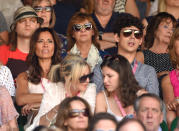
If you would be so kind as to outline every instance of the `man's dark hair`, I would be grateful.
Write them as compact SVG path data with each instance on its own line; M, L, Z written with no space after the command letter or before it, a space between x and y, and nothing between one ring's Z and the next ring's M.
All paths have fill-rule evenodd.
M139 29L141 33L142 32L143 32L144 27L139 18L136 17L130 14L126 13L120 13L113 26L113 32L118 34L119 37L120 35L120 33L123 28L128 27L134 26L135 27Z

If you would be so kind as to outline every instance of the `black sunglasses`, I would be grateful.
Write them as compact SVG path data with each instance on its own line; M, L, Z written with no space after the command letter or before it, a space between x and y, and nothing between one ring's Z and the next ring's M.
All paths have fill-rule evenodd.
M44 10L47 12L51 12L52 11L52 7L51 6L39 7L41 6L36 6L35 8L34 6L34 10L37 12L40 12Z
M77 109L74 109L70 110L70 111L68 115L68 117L72 118L77 117L80 115L80 112L83 116L88 117L89 115L89 110L87 109L83 109L81 110Z
M143 33L138 30L128 29L122 31L123 35L123 36L127 37L131 36L134 31L134 35L136 39L138 39L142 38L143 34Z
M85 83L88 77L91 81L92 76L93 78L94 73L92 71L92 73L85 75L81 76L79 79L80 83Z
M84 28L86 30L91 30L92 28L92 24L91 23L87 23L83 25L79 24L77 24L73 25L73 30L78 32L79 31L83 29Z

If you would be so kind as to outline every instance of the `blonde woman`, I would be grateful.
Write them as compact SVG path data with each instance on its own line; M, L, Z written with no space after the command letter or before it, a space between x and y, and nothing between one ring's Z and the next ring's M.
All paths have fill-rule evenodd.
M93 73L91 73L89 65L85 62L85 60L78 55L75 55L69 54L60 64L53 67L52 68L49 76L51 81L55 83L47 85L47 89L43 97L39 112L38 113L34 120L32 125L26 131L30 131L35 127L39 125L44 125L49 127L54 124L54 123L56 119L58 106L61 102L61 101L67 97L69 97L78 96L83 98L89 103L92 110L94 112L96 97L96 85L90 82L91 76L92 78Z

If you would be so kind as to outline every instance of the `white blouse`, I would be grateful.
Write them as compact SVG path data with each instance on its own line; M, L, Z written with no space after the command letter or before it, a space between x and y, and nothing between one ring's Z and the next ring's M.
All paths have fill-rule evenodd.
M32 125L25 130L27 131L31 131L36 127L39 125L40 118L47 113L53 108L57 105L61 103L61 101L65 99L66 96L64 95L66 94L65 91L64 84L60 82L56 83L49 83L46 89L46 91L43 96L43 97L38 114L36 116L33 121ZM79 95L86 100L89 104L91 108L92 112L94 112L96 99L96 85L92 83L90 83L87 88L84 94Z
M15 96L15 87L14 82L10 69L8 67L1 65L0 68L0 86L6 87L11 96Z

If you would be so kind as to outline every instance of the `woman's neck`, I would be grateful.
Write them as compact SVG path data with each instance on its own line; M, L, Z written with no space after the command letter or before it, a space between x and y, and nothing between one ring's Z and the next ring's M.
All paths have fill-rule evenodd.
M154 42L153 46L148 50L152 50L151 51L158 54L163 53L168 53L168 43L160 42L159 40L155 39Z
M40 26L43 27L49 27L49 23L47 22L48 23L44 23Z
M76 43L77 47L81 54L81 55L83 58L87 58L89 51L91 47L92 43L91 42L89 43Z
M49 73L51 65L51 59L39 59L39 65L41 66L42 70L42 77L45 77L46 78L48 73Z

